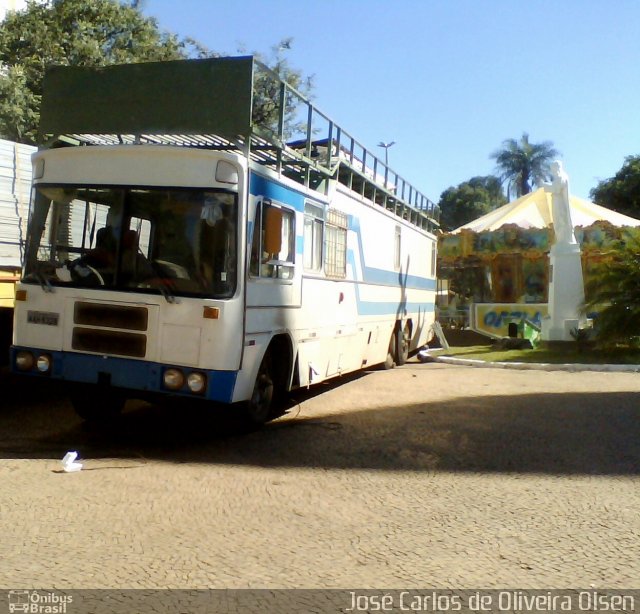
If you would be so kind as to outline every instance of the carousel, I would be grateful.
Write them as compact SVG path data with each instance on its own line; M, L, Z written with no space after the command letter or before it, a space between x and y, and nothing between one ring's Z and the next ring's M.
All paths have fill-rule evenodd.
M549 313L550 288L553 268L549 257L557 240L554 230L552 193L543 187L454 230L439 237L438 262L438 317L443 326L471 328L494 337L506 336L510 322L525 319L540 326ZM585 283L595 266L606 260L613 245L632 236L640 238L640 221L575 196L568 196L568 205L571 224Z

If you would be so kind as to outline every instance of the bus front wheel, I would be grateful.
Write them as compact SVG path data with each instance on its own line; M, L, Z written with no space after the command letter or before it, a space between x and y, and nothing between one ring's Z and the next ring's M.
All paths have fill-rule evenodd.
M87 422L108 422L117 418L120 414L124 406L126 399L121 395L115 392L107 390L102 390L95 386L78 386L70 395L72 405L77 415Z
M251 397L244 405L244 417L250 426L259 427L275 417L275 413L274 409L276 393L276 379L270 352L266 353L259 367Z

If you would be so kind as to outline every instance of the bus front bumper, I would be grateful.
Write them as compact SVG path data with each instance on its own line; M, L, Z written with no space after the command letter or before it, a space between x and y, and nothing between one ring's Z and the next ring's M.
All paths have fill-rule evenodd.
M232 402L237 376L237 371L210 370L174 365L167 365L146 361L107 356L45 350L16 346L11 346L11 371L16 374L110 387L126 390L185 396L226 403ZM202 390L192 391L188 382L205 380ZM167 371L171 372L171 377L167 377Z

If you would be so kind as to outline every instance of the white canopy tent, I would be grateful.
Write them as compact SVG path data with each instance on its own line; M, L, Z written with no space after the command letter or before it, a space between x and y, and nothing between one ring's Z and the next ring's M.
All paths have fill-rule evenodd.
M496 230L506 224L514 224L522 228L544 228L552 225L551 206L551 195L542 188L539 189L486 214L452 231L454 234L466 228L477 233ZM606 221L617 227L628 226L640 226L640 220L618 213L589 201L574 196L570 196L571 219L574 226L587 227L599 220Z

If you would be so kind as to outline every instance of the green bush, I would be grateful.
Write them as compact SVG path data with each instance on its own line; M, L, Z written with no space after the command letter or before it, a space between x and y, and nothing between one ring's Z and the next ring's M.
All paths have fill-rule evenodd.
M609 254L610 258L596 269L585 289L586 301L584 307L585 312L598 312L594 328L598 344L602 346L624 345L630 347L636 347L640 338L640 242L634 239L625 243L621 242L615 250Z

